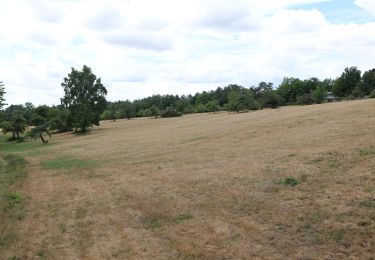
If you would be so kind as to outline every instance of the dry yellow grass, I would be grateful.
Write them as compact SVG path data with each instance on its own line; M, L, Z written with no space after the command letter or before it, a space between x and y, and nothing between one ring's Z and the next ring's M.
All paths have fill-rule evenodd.
M19 241L3 252L4 259L14 256L29 259L220 259L344 259L374 259L375 239L375 99L300 107L286 107L279 109L236 114L227 113L192 115L171 119L143 119L105 122L86 136L64 134L53 137L52 146L25 153L29 162L29 177L21 192L31 197L27 201L27 215L19 224ZM87 162L65 169L45 166L54 159L61 160L81 159ZM282 180L291 175L300 183L294 187L282 184Z

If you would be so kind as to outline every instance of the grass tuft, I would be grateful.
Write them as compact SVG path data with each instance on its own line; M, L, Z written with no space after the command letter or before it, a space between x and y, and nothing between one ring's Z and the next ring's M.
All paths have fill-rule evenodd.
M375 199L368 199L366 200L361 202L360 204L362 207L369 208L375 208Z
M295 187L296 186L299 184L298 180L297 180L293 177L287 177L283 179L282 178L281 183L287 186Z
M3 196L7 203L7 208L10 209L15 208L17 206L21 204L24 198L23 197L20 193L16 192L9 192L4 195Z
M160 228L165 225L173 224L176 225L181 223L184 221L188 220L193 219L193 216L189 213L185 213L176 216L168 217L160 215L156 215L149 217L145 218L144 223L145 228L148 229L156 229Z

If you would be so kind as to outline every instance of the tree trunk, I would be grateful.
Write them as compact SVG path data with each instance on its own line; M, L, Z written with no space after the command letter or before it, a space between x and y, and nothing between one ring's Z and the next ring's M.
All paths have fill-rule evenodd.
M42 134L40 134L40 138L41 140L44 144L48 143L48 141L44 139Z

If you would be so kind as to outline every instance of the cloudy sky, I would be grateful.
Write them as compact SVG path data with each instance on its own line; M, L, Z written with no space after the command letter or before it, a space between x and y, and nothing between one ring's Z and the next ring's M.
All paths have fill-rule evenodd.
M58 104L63 94L61 83L72 67L79 69L85 64L91 67L94 73L101 78L109 92L108 100L133 99L155 94L187 94L235 83L250 86L262 81L271 81L278 85L284 76L293 76L303 78L314 76L321 78L336 77L348 66L358 66L362 71L375 67L375 0L211 0L19 0L0 0L0 81L4 82L7 93L6 98L8 103Z

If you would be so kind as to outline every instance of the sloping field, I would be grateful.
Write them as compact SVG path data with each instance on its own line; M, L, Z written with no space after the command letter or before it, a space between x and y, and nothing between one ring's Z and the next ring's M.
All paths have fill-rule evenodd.
M17 221L14 239L0 250L4 260L14 256L24 259L251 259L255 258L278 259L297 259L344 258L373 259L375 250L375 99L300 107L284 107L279 109L236 114L225 113L192 115L170 119L139 119L127 121L105 122L86 136L67 134L54 136L50 145L25 145L19 149L2 144L0 149L24 156L28 162L28 176L19 190L25 197L25 215Z

